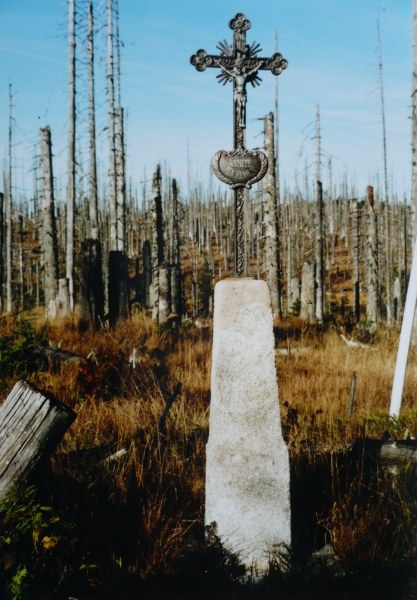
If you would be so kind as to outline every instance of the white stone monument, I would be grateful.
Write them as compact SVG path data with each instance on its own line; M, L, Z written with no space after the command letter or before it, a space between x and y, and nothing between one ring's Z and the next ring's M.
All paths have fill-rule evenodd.
M260 575L266 571L270 554L274 547L291 544L290 483L288 451L282 436L279 407L270 291L266 282L247 278L221 280L215 287L214 306L214 323L211 388L210 425L206 456L206 498L205 519L206 525L216 521L218 534L225 546L237 554L248 569L254 569L253 573Z

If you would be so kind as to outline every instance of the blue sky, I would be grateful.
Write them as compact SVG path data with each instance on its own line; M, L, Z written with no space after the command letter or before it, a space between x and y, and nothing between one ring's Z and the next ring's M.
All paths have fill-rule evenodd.
M345 178L361 197L367 184L380 185L383 179L382 127L377 44L377 24L379 20L382 49L389 185L398 196L409 195L411 176L411 140L412 0L153 0L119 1L122 69L122 101L127 117L126 135L128 176L134 187L151 176L158 161L179 181L180 189L187 191L187 164L191 167L192 183L209 181L211 157L218 149L232 149L232 85L220 86L213 68L199 74L189 63L190 56L201 47L214 54L219 40L232 41L233 34L227 23L238 12L243 12L252 23L246 40L260 42L265 57L275 51L275 32L278 37L278 49L289 62L288 69L279 76L280 183L292 189L315 181L315 106L320 105L322 144L322 176L324 188L328 190L331 164L333 184ZM39 127L51 126L58 198L64 195L68 112L67 90L68 68L67 31L67 3L63 0L0 0L0 57L0 165L6 169L10 82L13 94L13 173L15 194L32 194L33 160L39 139ZM269 72L261 72L262 82L258 88L248 87L247 122L247 147L257 147L263 144L261 118L274 109L275 79ZM100 173L105 174L108 151L105 76L105 33L103 27L96 37L97 72L97 120ZM86 166L86 79L80 78L78 100L80 119L78 128L80 172ZM105 0L96 0L97 27L105 25ZM84 59L81 50L83 31L80 22L78 66L81 74ZM85 3L78 0L81 22Z

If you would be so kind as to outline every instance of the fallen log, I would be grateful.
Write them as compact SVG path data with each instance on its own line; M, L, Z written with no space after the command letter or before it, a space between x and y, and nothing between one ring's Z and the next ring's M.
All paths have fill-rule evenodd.
M37 389L25 381L18 381L0 408L0 500L4 497L11 486L18 481L27 478L43 457L53 451L75 418L75 413L52 397Z
M47 346L39 348L39 353L44 357L48 364L49 368L53 371L57 371L62 366L66 364L71 364L75 366L86 364L87 360L85 357L81 356L65 350L63 350L57 347Z

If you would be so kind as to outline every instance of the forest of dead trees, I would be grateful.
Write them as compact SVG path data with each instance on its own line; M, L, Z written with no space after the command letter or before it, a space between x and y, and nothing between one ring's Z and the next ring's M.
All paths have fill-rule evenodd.
M218 279L234 275L234 211L232 194L224 185L204 187L189 181L185 194L166 166L156 165L151 181L139 183L127 179L124 133L125 122L120 89L120 44L117 0L107 0L105 18L108 154L108 168L103 181L98 176L96 148L95 80L96 58L94 4L91 0L79 10L74 0L68 0L69 86L68 169L64 197L58 197L54 188L53 155L53 133L48 126L41 127L33 180L33 192L30 198L15 198L12 165L13 142L11 113L9 129L9 168L3 174L3 191L0 195L0 313L13 314L43 306L47 318L72 316L81 328L100 328L108 320L110 326L129 317L132 310L146 309L160 324L211 315L213 286ZM270 285L274 315L283 318L296 315L320 325L327 319L343 319L344 324L366 322L369 328L376 327L382 319L391 325L401 317L411 259L411 206L379 189L356 190L345 181L323 188L321 175L320 120L318 107L316 116L317 162L313 186L307 181L293 189L279 186L276 113L264 116L264 146L270 163L266 178L245 195L245 271L248 276L266 279ZM88 92L85 109L85 163L80 167L76 94L81 78ZM85 70L78 74L76 56L83 51ZM84 30L77 31L76 23L84 22ZM78 20L78 10L87 11Z

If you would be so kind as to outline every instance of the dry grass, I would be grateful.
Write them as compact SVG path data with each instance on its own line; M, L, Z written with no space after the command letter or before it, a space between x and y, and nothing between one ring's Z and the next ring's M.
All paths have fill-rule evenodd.
M145 580L157 574L170 572L193 536L202 528L204 507L205 445L207 440L210 391L211 336L209 331L190 327L169 331L158 328L142 314L136 314L129 322L123 323L115 330L80 334L70 323L48 325L50 343L85 357L92 352L95 359L80 367L62 365L57 373L49 370L32 373L32 380L75 410L78 417L64 438L52 462L50 478L42 493L57 509L68 515L74 525L74 536L68 561L74 561L62 579L80 587L111 586L119 579ZM332 456L325 469L329 479L326 484L334 495L334 505L322 506L318 519L327 529L339 553L350 563L352 556L360 556L355 547L374 525L371 515L381 514L383 503L354 503L364 486L361 475L348 485L333 457L360 436L380 437L388 427L393 435L401 435L407 426L412 435L417 435L417 412L412 404L417 392L417 373L410 367L405 388L405 404L401 419L394 423L387 418L396 355L397 331L386 332L364 349L348 349L336 331L315 332L297 320L284 325L276 324L278 378L283 430L289 447L294 474L301 463L308 469L317 469L317 456ZM164 430L159 432L159 423L168 399L179 381L182 388L169 413ZM392 555L396 560L402 548L402 524L397 521L391 537L396 548ZM356 391L353 415L347 414L353 372L356 376ZM107 458L123 448L126 452L119 458L108 462ZM410 501L391 496L385 504ZM381 549L376 540L374 553L381 563ZM128 362L135 348L137 362ZM408 507L407 517L409 525L414 518ZM86 578L85 564L92 565ZM84 569L77 561L82 554Z

